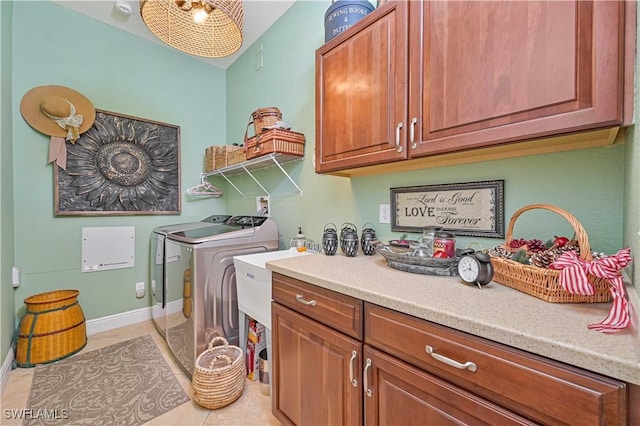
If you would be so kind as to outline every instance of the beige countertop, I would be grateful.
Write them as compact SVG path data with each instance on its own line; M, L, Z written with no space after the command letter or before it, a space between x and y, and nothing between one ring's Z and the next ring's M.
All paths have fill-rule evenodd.
M267 262L267 269L294 278L417 317L601 374L640 385L640 338L638 332L638 297L635 291L628 292L632 325L620 333L606 334L589 330L587 326L607 318L611 303L589 304L556 304L546 302L511 288L492 282L481 289L465 284L457 277L441 277L403 272L388 267L384 258L379 255L348 258L342 255L328 256L321 253Z

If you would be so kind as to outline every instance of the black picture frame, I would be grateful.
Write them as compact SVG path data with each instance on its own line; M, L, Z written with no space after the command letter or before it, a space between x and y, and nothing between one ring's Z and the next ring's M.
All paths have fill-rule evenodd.
M148 215L164 215L181 214L180 141L180 127L174 125L97 109L95 123L74 143L66 141L67 157L66 171L54 164L54 208L56 216Z
M504 214L504 180L414 186L390 188L391 222L391 229L395 232L422 232L424 227L431 226L440 226L445 230L460 236L472 236L492 238L504 238L505 233Z

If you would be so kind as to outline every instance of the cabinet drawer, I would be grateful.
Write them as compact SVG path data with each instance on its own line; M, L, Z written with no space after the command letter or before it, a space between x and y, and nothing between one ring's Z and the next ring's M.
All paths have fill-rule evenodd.
M610 424L627 424L626 388L624 383L585 371L438 325L402 313L365 303L365 342L396 356L401 359L541 423L593 425ZM433 354L428 354L428 346Z
M363 334L363 304L361 300L303 282L274 272L272 278L272 300L277 302L354 338L362 340Z
M502 426L513 425L533 425L538 424L529 420L431 374L408 364L365 344L363 360L369 367L363 382L367 387L365 391L365 425L498 425Z

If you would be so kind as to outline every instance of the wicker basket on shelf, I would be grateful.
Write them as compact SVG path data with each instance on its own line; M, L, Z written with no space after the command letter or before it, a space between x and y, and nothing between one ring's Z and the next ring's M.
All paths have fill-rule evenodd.
M491 260L494 270L494 276L493 281L518 290L551 303L593 303L608 302L611 297L609 290L610 285L607 280L590 275L588 275L589 283L594 287L594 295L573 294L563 289L558 281L562 271L523 264L509 259L491 255ZM586 231L578 220L570 213L560 208L545 204L535 204L523 207L514 213L508 225L504 247L506 250L510 250L509 244L513 237L513 229L516 221L521 214L527 211L537 209L549 210L558 214L565 218L574 229L580 250L580 258L586 261L592 260L591 250Z
M243 162L247 160L246 154L242 146L233 146L227 153L227 165L231 165Z
M87 341L85 317L77 299L79 294L79 290L58 290L45 293L36 294L23 300L26 305L26 313L20 322L16 352L16 362L19 367L28 367L60 360L78 352L86 346Z
M220 169L228 166L229 164L228 160L230 151L231 153L235 147L230 145L224 145L219 147L218 146L219 151L215 159L215 168Z
M204 168L205 172L209 172L215 170L215 158L218 147L214 146L210 146L205 149L205 166Z
M305 138L304 134L288 130L278 129L269 129L259 135L249 138L245 146L246 149L247 159L251 159L272 153L279 153L302 157L304 153Z
M228 344L227 340L222 337L216 337L211 342L208 349L201 353L197 358L194 369L192 383L194 390L194 401L201 406L211 409L221 408L230 404L239 398L243 393L246 377L244 353L239 347Z

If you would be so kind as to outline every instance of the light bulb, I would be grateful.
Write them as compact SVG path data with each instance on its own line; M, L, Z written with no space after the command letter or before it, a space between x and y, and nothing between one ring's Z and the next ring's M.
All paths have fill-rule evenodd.
M194 7L193 10L193 19L195 23L200 24L207 20L208 14L204 9L203 7Z

